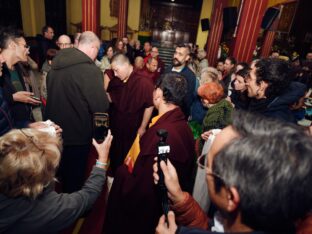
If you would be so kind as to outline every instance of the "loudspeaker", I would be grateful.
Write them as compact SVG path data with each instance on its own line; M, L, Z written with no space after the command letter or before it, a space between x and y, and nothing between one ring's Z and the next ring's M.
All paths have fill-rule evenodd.
M229 29L234 28L236 27L237 17L237 7L227 7L223 9L223 26L225 30Z
M262 20L261 27L262 28L266 30L269 29L272 24L278 15L280 11L276 8L271 7L267 9L264 16Z
M208 18L203 18L205 19L201 19L201 27L202 31L208 31L210 29L210 25L209 20Z

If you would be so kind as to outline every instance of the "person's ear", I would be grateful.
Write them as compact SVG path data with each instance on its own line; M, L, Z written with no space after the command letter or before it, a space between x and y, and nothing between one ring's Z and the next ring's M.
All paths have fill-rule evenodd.
M15 49L17 45L16 46L16 42L15 44L13 40L9 40L11 41L8 43L8 48L13 49Z
M240 196L236 188L234 187L230 187L229 189L228 187L227 193L227 197L228 201L227 205L227 209L229 212L233 212L233 211L237 210L238 207L240 202Z
M265 92L268 87L268 83L264 81L260 81L260 89L259 90L264 97L265 97Z
M187 55L186 57L186 61L189 61L190 59L190 55Z

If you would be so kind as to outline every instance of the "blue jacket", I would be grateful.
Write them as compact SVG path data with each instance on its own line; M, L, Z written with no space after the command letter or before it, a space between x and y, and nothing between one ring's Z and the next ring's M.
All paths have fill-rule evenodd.
M187 120L191 113L191 107L196 96L196 92L195 88L196 84L196 77L194 73L186 66L179 72L182 76L184 76L187 82L187 93L183 100L183 102L181 108ZM165 73L170 72L172 71L172 67L168 69L167 69Z

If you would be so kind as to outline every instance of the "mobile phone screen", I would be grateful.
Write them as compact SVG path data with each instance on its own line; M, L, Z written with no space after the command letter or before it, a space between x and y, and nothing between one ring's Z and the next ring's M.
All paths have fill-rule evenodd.
M108 133L109 125L109 115L106 113L101 113L97 112L99 113L94 113L93 124L93 137L98 141L104 141L104 140Z

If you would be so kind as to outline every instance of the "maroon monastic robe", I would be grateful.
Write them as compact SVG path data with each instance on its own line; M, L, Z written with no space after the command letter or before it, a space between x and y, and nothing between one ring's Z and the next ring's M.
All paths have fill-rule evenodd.
M157 71L155 72L150 72L146 67L146 66L142 69L137 71L137 73L141 75L143 77L147 79L151 82L152 82L153 86L155 84L157 79L158 79L160 75Z
M121 165L129 150L136 136L137 131L141 124L145 108L153 106L153 92L154 88L151 82L137 74L136 72L132 72L129 78L125 83L116 77L113 77L110 81L107 91L110 95L112 101L109 112L110 116L110 128L112 132L113 138L110 154L111 166L113 173L116 171L117 167Z
M155 229L162 212L161 200L158 188L153 181L153 171L152 166L154 163L154 157L157 156L157 146L159 139L156 133L158 129L166 129L168 132L167 142L170 146L170 151L169 158L175 167L177 171L182 189L189 191L191 182L192 173L194 162L194 142L192 133L180 108L177 108L162 115L154 125L146 131L140 140L140 153L135 163L132 174L128 172L127 166L123 165L118 168L112 188L109 196L104 231L105 234L119 233L129 233L144 234L155 233Z

